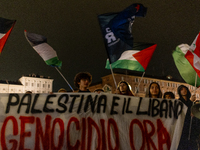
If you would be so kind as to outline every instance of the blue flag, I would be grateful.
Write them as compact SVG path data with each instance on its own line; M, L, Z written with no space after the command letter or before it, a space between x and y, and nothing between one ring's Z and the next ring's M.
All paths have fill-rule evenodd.
M131 28L134 21L135 17L144 17L146 14L147 10L146 6L145 8L142 4L132 4L132 5L128 7L124 10L118 13L110 13L99 15L98 18L101 28L104 39L104 41L108 55L108 56L110 63L112 63L118 60L123 52L127 50L131 50L133 47L133 43L132 28Z

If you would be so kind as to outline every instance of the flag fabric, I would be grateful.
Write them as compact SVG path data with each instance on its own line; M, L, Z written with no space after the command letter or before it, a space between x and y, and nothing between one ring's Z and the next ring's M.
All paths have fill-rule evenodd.
M113 68L116 68L132 70L144 72L145 71L147 67L149 62L150 62L152 56L157 45L156 44L146 43L134 43L134 46L132 50L128 50L124 51L118 60L111 64L112 69ZM110 69L110 65L108 60L107 60L105 69Z
M176 66L181 76L184 80L187 83L191 85L195 86L196 71L194 69L189 62L185 57L185 55L188 51L190 48L191 47L187 44L182 44L177 46L175 51L173 51L172 55ZM197 81L196 86L199 87L200 85L200 78L198 77L197 76Z
M122 11L118 13L110 13L99 15L98 18L102 32L104 38L104 42L106 47L107 52L109 61L111 63L113 63L119 59L122 54L125 50L132 50L133 46L132 25L134 21L135 17L144 17L146 14L147 8L145 7L141 4L133 4L128 7Z
M11 20L3 18L0 17L0 54L1 54L7 40L13 28L16 21L17 20Z
M55 67L61 68L62 64L62 63L63 62L58 59L56 51L49 45L47 43L47 38L41 35L36 34L34 33L30 33L26 31L25 32L25 36L27 40L36 52L40 55L47 65L49 65Z
M200 32L196 37L192 44L191 44L190 48L187 52L185 56L185 58L189 61L191 65L194 69L200 78Z

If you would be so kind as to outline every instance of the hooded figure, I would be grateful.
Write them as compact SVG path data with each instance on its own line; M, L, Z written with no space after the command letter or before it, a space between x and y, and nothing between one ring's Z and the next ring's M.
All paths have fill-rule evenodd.
M189 90L186 86L182 85L180 85L177 90L177 91L179 95L179 100L181 100L188 108L192 108L191 107L193 104L192 100L191 102L190 100L191 94ZM182 87L183 89L184 87L187 91L187 95L185 96L187 96L187 100L185 100L181 94Z
M156 84L159 90L157 97L158 98L162 98L162 94L159 84L156 82L152 82L149 86L146 92L146 93L145 97L149 97L152 98L152 94L150 90L152 85L155 84Z
M120 81L118 84L117 90L118 89L119 90L119 94L123 95L134 96L132 91L131 88L131 87L128 82L124 81Z
M191 117L191 107L193 104L194 103L190 100L191 94L189 90L186 86L182 85L180 85L177 90L177 91L179 95L179 100L183 102L188 108L185 118L184 124L180 141L178 148L178 150L198 150L198 148L197 143L198 143L200 139L199 140L200 132L200 120L195 117ZM187 92L188 93L182 93L183 88L185 88ZM190 121L192 121L191 128L191 133L190 130ZM184 98L182 94L184 94L185 97L186 95L186 101ZM189 138L189 134L190 132L190 136Z

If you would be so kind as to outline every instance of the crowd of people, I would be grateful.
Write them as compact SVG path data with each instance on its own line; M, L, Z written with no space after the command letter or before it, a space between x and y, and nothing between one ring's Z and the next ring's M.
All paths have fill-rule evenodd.
M92 76L90 73L86 72L81 72L77 74L76 75L74 79L74 84L78 90L77 92L91 92L89 89L89 87L92 81ZM146 91L145 97L154 98L173 99L175 99L175 97L174 93L169 91L162 94L160 86L157 82L152 82ZM191 94L189 90L186 86L182 85L181 84L178 88L179 100L180 100L185 104L188 106L190 105L186 104L190 102L188 102L188 98L191 102L195 102L196 100L196 96L194 95L191 96ZM112 94L117 94L131 96L135 96L129 83L123 80L119 82L117 87L114 93ZM105 91L102 89L96 89L92 92L96 93L100 93ZM65 92L67 92L68 91L63 88L62 88L58 90L58 93ZM189 98L184 96L181 96L182 93L185 93L189 94ZM180 91L185 91L183 92Z
M191 93L187 87L183 85L180 85L177 90L179 97L178 101L179 100L185 104L188 107L185 118L181 137L180 142L178 148L178 150L199 150L200 148L200 119L197 118L192 114L191 109L195 102L196 102L196 98L195 95L191 95ZM78 91L76 92L90 92L89 87L92 81L92 76L90 73L86 72L81 72L77 74L76 75L74 79L74 85L77 87ZM160 86L157 82L152 82L146 91L146 93L145 97L153 98L174 99L175 99L175 95L171 92L165 92L163 95ZM117 87L114 93L112 94L116 94L130 96L137 96L132 91L131 87L129 83L123 80L119 82ZM102 89L96 89L92 92L99 94L105 91ZM67 92L64 88L60 88L58 92L59 93ZM27 90L26 94L31 94L32 92Z
M200 146L199 147L200 139L200 119L194 117L192 113L191 112L191 108L194 103L196 99L195 95L192 95L187 87L183 85L180 85L177 90L177 92L179 96L179 100L185 104L188 107L184 123L183 130L178 148L178 150L197 150ZM78 92L91 92L88 88L91 83L92 79L92 75L90 73L86 72L80 72L75 76L74 81L74 85L78 88ZM160 86L157 82L152 82L147 89L145 97L153 98L174 99L175 99L175 95L171 92L166 92L162 94ZM125 81L120 81L118 84L117 88L114 93L115 94L125 95L130 96L134 96L134 94L129 83ZM97 89L93 92L100 94L98 93L104 92L103 89ZM61 89L57 92L66 92L66 90L65 89Z
M74 83L75 87L79 90L77 92L92 92L89 89L89 87L92 81L92 76L90 73L86 72L81 72L77 74L76 75L74 78ZM169 91L162 94L160 86L157 82L152 82L149 86L147 90L146 91L145 97L154 98L174 99L175 99L175 97L174 93ZM131 96L135 96L129 83L123 80L119 82L117 87L114 93L112 94L117 94ZM96 89L93 91L95 93L100 93L105 91L102 89ZM186 86L182 85L180 86L179 85L178 91L179 97L180 95L180 87L183 87L185 88L190 92ZM195 103L196 99L195 95L192 95L190 100ZM61 92L66 92L68 91L63 88L62 88L58 90L59 94Z

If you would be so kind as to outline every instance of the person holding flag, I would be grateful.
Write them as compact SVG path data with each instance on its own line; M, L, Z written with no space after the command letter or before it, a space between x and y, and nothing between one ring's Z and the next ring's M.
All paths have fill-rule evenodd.
M191 96L191 94L189 90L186 86L182 85L180 85L177 90L177 91L179 95L179 100L181 101L188 107L185 119L184 124L180 141L179 145L178 150L198 150L200 147L198 147L198 138L200 135L200 120L195 117L191 114L191 108L193 104L193 103L196 99L196 97L195 96Z

